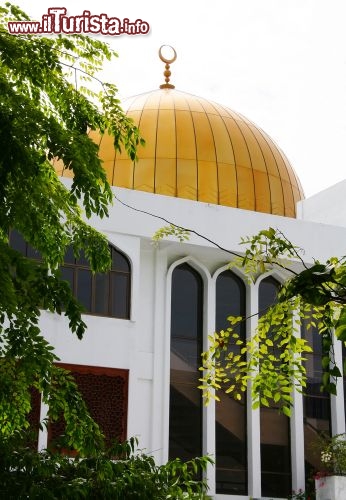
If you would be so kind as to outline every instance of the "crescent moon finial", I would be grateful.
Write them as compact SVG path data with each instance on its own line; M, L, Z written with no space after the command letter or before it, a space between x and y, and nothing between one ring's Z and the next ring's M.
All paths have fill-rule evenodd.
M177 56L177 54L175 50L172 46L168 45L162 45L159 50L159 57L165 64L165 69L164 73L165 79L165 83L161 85L160 86L161 90L163 88L175 88L175 86L170 83L169 84L171 73L170 68L170 64L171 64L176 60ZM166 47L170 48L173 52L173 57L169 58L163 56L162 50L165 46Z

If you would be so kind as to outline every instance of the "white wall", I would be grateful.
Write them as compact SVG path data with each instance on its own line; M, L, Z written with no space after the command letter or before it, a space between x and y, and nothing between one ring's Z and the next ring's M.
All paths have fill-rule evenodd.
M346 227L346 179L325 190L309 198L298 203L298 217L305 220Z
M255 234L262 229L270 227L279 228L292 242L305 249L305 259L310 262L312 258L325 259L332 255L336 255L346 248L346 233L342 228L313 221L277 216L188 200L119 188L114 188L114 191L120 199L135 208L166 219L174 223L194 230L214 241L225 248L240 252L242 248L239 244L241 237ZM146 214L134 211L122 205L115 200L108 219L99 220L95 218L91 219L94 226L104 231L137 236L150 239L156 230L168 224L162 220ZM215 258L215 253L207 253L206 249L215 248L212 244L192 234L190 240L187 245L195 245L205 251L205 257L211 259ZM177 254L183 255L185 251L181 246L174 241ZM223 257L228 258L225 252Z
M151 238L156 230L167 223L162 220L130 209L115 201L108 219L92 218L92 224L107 235L109 241L130 257L133 272L131 320L124 320L85 315L88 328L83 340L79 341L68 331L66 319L43 312L41 324L48 340L56 347L56 351L62 362L128 369L130 373L129 381L128 436L138 435L141 447L152 453L162 462L167 456L168 414L170 324L169 320L170 302L169 268L180 259L193 258L195 265L203 271L209 307L206 313L208 329L212 329L215 302L213 298L214 282L213 274L228 263L232 256L194 234L189 242L182 244L170 238L155 246L151 242ZM304 220L292 219L202 203L116 188L115 191L121 200L137 209L155 214L177 224L194 230L232 251L240 252L242 248L239 244L241 236L252 235L265 228L271 227L278 228L294 243L305 249L305 260L310 261L314 258L325 259L333 255L341 255L346 247L346 233L345 228L307 220L312 214L313 202L304 201ZM301 469L303 448L301 443L295 443L293 465L296 489L303 486ZM260 495L259 487L258 450L251 450L255 466L250 472L251 493L256 496ZM297 404L298 412L293 423L295 432L291 435L301 436L302 402ZM214 434L207 431L208 451L213 448ZM206 417L207 425L214 425L212 405ZM250 306L254 309L257 299L257 292L251 292ZM258 426L248 433L258 443ZM340 187L340 194L346 183Z

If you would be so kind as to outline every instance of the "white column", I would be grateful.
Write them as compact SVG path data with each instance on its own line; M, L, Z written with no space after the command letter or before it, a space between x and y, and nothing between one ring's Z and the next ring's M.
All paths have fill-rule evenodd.
M305 470L304 447L304 432L303 409L303 396L295 388L292 395L293 397L293 403L292 414L290 422L291 440L291 452L292 474L292 490L299 491L300 489L305 490ZM295 335L299 338L301 337L300 327ZM294 316L293 321L296 319Z
M215 331L215 279L209 279L207 284L205 281L205 290L204 299L205 303L204 308L204 336L203 349L204 351L208 350L210 342L207 336ZM203 455L210 455L215 461L215 402L212 400L208 406L203 408ZM212 496L216 494L215 465L208 464L206 477L209 485L208 495Z
M332 434L335 435L345 433L345 418L344 399L344 395L343 378L341 377L336 379L336 383L337 395L331 395L331 418ZM343 373L342 344L342 343L333 334L333 345L335 361L336 366L340 369L342 375Z
M41 451L47 448L48 442L48 434L46 426L43 426L43 430L39 430L38 439L38 451ZM44 403L43 402L41 397L40 418L40 422L41 422L45 420L47 422L48 409L48 405Z
M248 485L249 489L248 494L253 497L257 498L261 497L261 468L260 445L260 409L252 410L251 384L249 383L247 394L247 424L248 446ZM258 322L258 318L256 314L258 311L258 284L250 287L250 293L247 293L247 309L249 318L247 322L247 333L249 338L254 336Z
M167 258L166 251L156 248L155 253L154 302L153 306L154 318L153 373L153 386L151 434L151 452L155 457L158 463L162 464L166 462L168 458L169 392L170 342L170 311L166 303L171 301L166 296ZM169 315L167 319L167 311Z

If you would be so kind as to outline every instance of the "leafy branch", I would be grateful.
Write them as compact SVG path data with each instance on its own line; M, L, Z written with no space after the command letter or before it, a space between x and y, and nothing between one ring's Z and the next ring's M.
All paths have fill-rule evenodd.
M101 446L102 436L95 423L91 420L74 384L66 373L55 369L57 358L40 329L40 311L45 310L66 315L71 332L81 339L86 327L82 317L82 308L74 298L67 282L62 281L58 270L68 246L72 245L76 258L83 249L93 272L106 272L111 264L107 240L84 220L92 216L105 217L113 200L113 194L98 153L100 148L90 137L90 131L111 134L116 150L124 149L132 160L136 160L136 147L143 142L138 130L120 107L116 86L98 79L97 74L106 60L111 60L116 54L100 39L77 35L68 37L18 36L8 35L7 21L31 20L20 8L7 3L0 7L0 296L0 407L1 437L7 439L28 425L26 419L31 404L30 389L37 388L49 405L50 419L59 411L64 412L68 439L82 452ZM42 262L30 260L9 247L9 232L15 228L32 247L42 255ZM73 178L71 190L65 187L58 176L59 170L69 169ZM101 90L96 92L92 85L96 82L101 83ZM76 74L83 85L76 85Z
M238 265L254 280L269 269L280 267L291 274L280 288L276 302L259 318L257 328L252 338L246 341L241 340L235 328L243 318L228 318L231 326L224 331L216 333L210 337L210 348L202 356L202 368L201 387L207 403L212 397L219 398L213 392L226 387L226 392L231 393L235 399L240 399L250 383L254 408L273 405L281 410L284 414L289 415L293 400L292 392L294 387L301 393L306 386L306 355L312 351L308 339L311 331L317 330L321 337L322 353L322 378L321 389L336 395L336 379L342 376L339 368L335 363L333 344L333 331L339 340L346 341L346 328L345 289L346 271L345 258L330 258L324 265L316 260L310 268L303 262L303 269L299 272L293 269L301 259L298 249L280 232L271 228L241 241L246 247L245 254L230 265ZM307 333L305 339L299 338L302 325ZM234 350L234 345L239 347L239 352Z
M316 260L308 267L302 256L303 250L293 245L281 231L270 228L261 231L255 236L242 238L241 243L246 248L242 255L231 252L236 257L229 264L230 268L238 267L254 282L264 273L277 269L284 270L287 279L280 289L276 302L264 312L258 311L255 315L259 316L257 328L253 336L245 341L240 338L237 328L241 322L247 321L250 317L229 317L230 326L226 329L209 336L210 347L202 356L200 387L207 404L213 399L219 400L218 391L223 390L239 401L247 389L251 386L253 407L273 405L285 414L290 415L293 398L292 392L294 388L303 393L306 386L306 355L312 352L308 339L311 331L317 330L321 337L322 353L322 378L321 389L336 395L336 380L342 376L340 369L335 362L333 339L334 333L338 340L346 342L346 257L332 257L323 263ZM166 236L175 236L183 242L191 232L221 248L218 244L198 233L166 221L170 224L156 232L153 238L156 243ZM307 332L307 340L300 337L302 324Z

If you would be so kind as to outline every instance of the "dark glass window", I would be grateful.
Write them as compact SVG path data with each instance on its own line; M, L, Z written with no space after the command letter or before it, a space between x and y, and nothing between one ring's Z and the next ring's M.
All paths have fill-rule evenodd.
M170 410L169 433L169 459L178 457L183 460L188 460L202 454L202 405L201 392L198 388L200 373L198 369L201 362L203 331L203 283L199 274L190 265L184 264L179 266L173 271L172 280L171 315L171 344L170 379Z
M220 494L247 495L247 465L246 414L246 398L239 402L235 400L223 391L219 391L220 402L216 402L216 492ZM245 286L241 279L230 271L225 271L218 276L216 283L216 332L228 328L229 324L227 316L246 316L246 293ZM237 332L243 341L246 337L245 321L237 327ZM234 344L229 347L232 352L239 353L240 347Z
M95 276L95 286L96 290L95 297L95 314L103 315L107 315L108 311L109 282L110 279L109 274L102 273L102 274L97 273ZM125 302L128 298L126 295Z
M10 246L15 250L16 250L26 257L33 259L41 259L40 253L24 240L23 236L16 230L10 230L9 240Z
M261 407L260 411L261 437L261 474L262 496L269 497L287 497L291 492L291 459L290 436L290 429L289 418L278 412L278 408L273 404L269 407ZM258 304L260 317L275 301L280 287L280 283L272 277L267 277L260 282L259 289L259 299Z
M323 470L324 466L320 460L320 455L316 450L313 444L321 434L327 435L331 435L330 395L328 393L321 391L322 377L322 338L316 327L307 328L307 321L303 321L301 332L302 338L306 339L313 352L305 354L306 362L307 385L303 399L304 409L304 436L305 458L305 470L307 482L318 470Z
M280 287L280 283L272 277L267 277L260 282L259 289L259 296L258 300L259 306L259 318L263 315L269 307L275 303L278 293Z
M77 298L84 307L86 312L91 314L121 318L126 320L130 318L131 274L131 268L130 263L127 257L113 246L109 245L111 256L112 265L111 269L108 273L100 274L92 274L89 263L83 250L77 260L74 256L72 246L67 248L64 259L64 263L60 268L62 279L68 281L75 297ZM16 230L10 231L10 246L24 255L29 258L41 260L40 254L28 244Z
M78 300L84 307L86 311L91 311L92 303L92 275L90 270L88 269L79 268L77 273L76 292L76 296Z
M112 268L108 273L102 274L92 274L90 268L88 261L83 252L78 259L74 259L71 247L67 250L64 264L61 268L62 277L69 282L74 294L82 304L87 312L93 314L126 319L130 318L131 273L131 268L130 263L126 256L115 248L110 246L111 257L112 261Z

